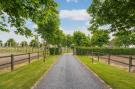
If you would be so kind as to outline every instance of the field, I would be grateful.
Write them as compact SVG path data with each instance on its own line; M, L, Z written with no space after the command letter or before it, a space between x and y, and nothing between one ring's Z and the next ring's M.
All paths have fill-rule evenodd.
M38 49L39 48L26 47L0 47L0 56L3 56L13 54L18 54L23 53L36 52L42 48Z

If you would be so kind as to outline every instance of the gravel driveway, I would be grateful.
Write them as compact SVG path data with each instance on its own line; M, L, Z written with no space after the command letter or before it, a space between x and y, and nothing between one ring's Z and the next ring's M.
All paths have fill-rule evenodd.
M96 77L93 73L86 69L79 61L74 58L72 54L66 54L62 56L59 60L48 73L48 74L43 76L43 78L32 88L35 89L110 89L108 88L107 87L105 83L104 85L104 83L100 81L100 79Z

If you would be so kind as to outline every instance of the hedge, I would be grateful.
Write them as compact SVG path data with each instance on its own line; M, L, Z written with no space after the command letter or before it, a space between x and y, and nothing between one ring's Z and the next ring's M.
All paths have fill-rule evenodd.
M49 48L50 55L58 55L62 53L61 49L59 48Z
M84 47L76 47L76 54L79 55L87 55L87 54L92 52L99 53L97 52L105 54L109 54L109 53L113 55L135 55L135 48L110 48L112 49L108 48L90 48L86 47L88 48Z

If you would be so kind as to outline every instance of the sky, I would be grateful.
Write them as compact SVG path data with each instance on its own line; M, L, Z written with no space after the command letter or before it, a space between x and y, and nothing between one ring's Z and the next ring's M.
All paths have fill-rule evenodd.
M86 10L87 10L87 9L90 5L92 1L90 0L56 0L59 4L59 9L61 22L61 26L60 26L63 31L64 29L64 32L68 34L72 34L74 31L78 30L83 32L87 34L89 34L88 30L87 30L89 23L90 17Z
M56 0L56 3L57 1L59 6L58 9L59 11L61 24L60 25L60 29L64 31L65 34L73 34L74 31L79 31L83 32L87 35L91 33L87 30L87 29L89 25L90 16L89 15L86 10L87 10L87 9L90 5L92 1L93 0ZM17 42L20 42L25 40L29 42L30 42L31 39L34 39L32 38L26 38L26 37L14 34L14 32L12 31L8 33L4 32L1 32L0 30L0 40L2 40L4 42L10 38L14 38ZM29 20L28 20L26 24L26 26L33 30L38 27L34 24ZM12 30L14 30L14 28L9 28Z

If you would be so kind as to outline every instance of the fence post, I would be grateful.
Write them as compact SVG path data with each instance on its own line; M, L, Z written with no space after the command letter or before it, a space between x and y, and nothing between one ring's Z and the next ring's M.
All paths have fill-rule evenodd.
M29 65L31 61L31 57L29 52L28 54L29 57L28 60Z
M132 56L129 56L129 72L131 72L132 64Z
M92 53L92 65L94 63L93 52Z
M110 64L110 60L112 60L110 58L111 56L109 52L108 59L108 64Z
M98 53L98 63L99 61L99 51Z
M11 71L15 70L14 69L14 56L15 55L11 54Z
M38 60L39 58L39 50L38 52Z
M43 62L45 62L45 51L43 49Z

